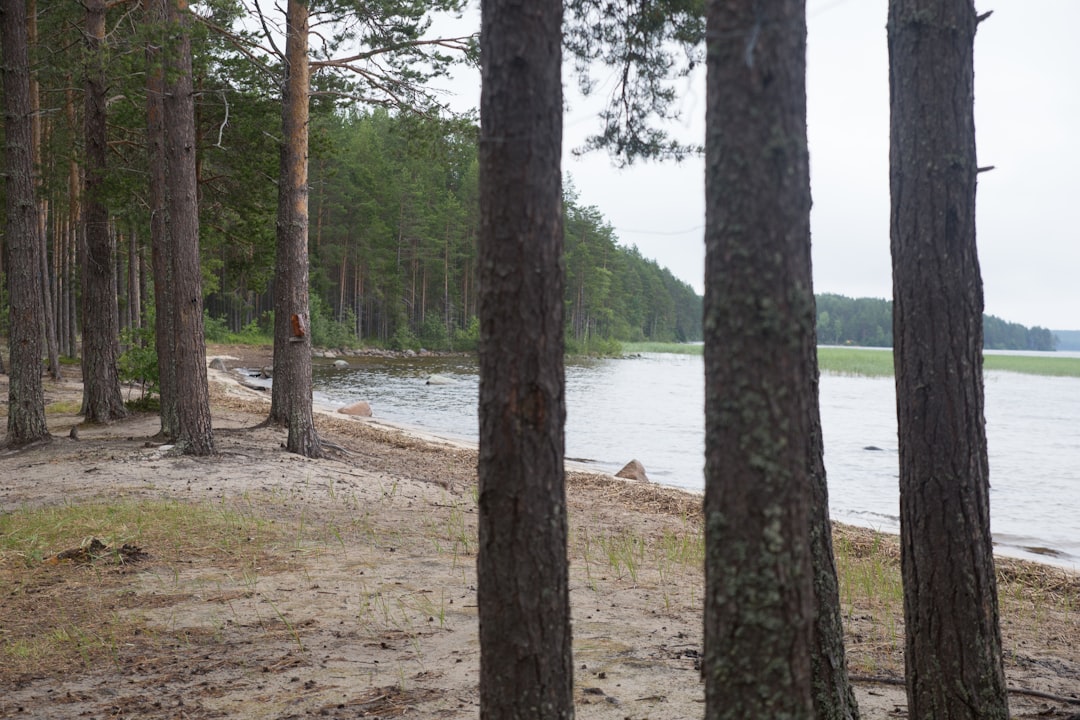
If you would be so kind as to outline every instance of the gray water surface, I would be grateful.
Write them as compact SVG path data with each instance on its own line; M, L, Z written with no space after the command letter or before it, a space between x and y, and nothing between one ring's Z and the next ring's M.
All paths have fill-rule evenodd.
M985 376L987 430L990 456L992 528L999 552L1080 569L1080 380L988 371ZM654 482L695 490L703 489L704 421L703 358L695 355L645 354L638 358L567 360L566 455L601 471L614 472L631 459L639 459ZM824 373L821 380L821 410L831 513L834 519L895 533L899 531L898 462L894 385L892 378L851 377ZM348 370L317 363L314 380L319 402L341 406L362 398L370 403L376 417L453 439L477 441L478 369L473 357L422 357L413 358L351 358ZM426 384L432 374L447 379L447 384Z

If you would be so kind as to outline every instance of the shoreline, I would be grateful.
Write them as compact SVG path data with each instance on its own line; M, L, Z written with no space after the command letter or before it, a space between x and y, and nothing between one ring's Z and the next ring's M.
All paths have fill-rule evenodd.
M67 438L81 392L76 380L45 384L53 442L2 457L6 472L0 490L0 539L29 545L0 545L0 582L10 589L0 615L0 717L56 719L118 712L153 719L177 716L241 718L412 714L422 718L475 718L478 654L475 600L476 449L332 412L318 412L319 433L348 451L343 457L311 460L283 452L284 429L262 427L269 397L211 372L211 406L219 455L207 459L172 455L153 438L161 423L155 414L138 414L108 427L80 426L79 441ZM677 720L700 715L703 693L695 663L700 651L703 551L699 494L597 474L569 472L567 482L576 711L579 718ZM849 664L863 719L903 718L903 622L896 540L866 530L836 524L834 533ZM1080 577L1036 562L1004 561L998 568L1009 685L1080 700ZM148 556L131 564L51 565L36 560L89 541L133 543ZM1009 697L1014 717L1069 718L1075 706L1019 695ZM173 513L198 517L167 533ZM165 520L141 520L164 510Z
M995 558L1007 558L1044 564L1080 574L1080 558L1065 551L1041 543L1039 538L1032 536L995 535ZM447 443L476 450L478 443L476 439L442 432L413 424L376 417L356 419L378 424L439 443ZM891 517L887 523L858 519L859 510L848 510L847 512L831 513L836 522L892 536L899 537L899 517ZM387 351L355 352L350 353L332 350L317 350L314 357L330 361L345 357L407 358L411 355ZM566 467L569 472L597 473L603 475L613 474L618 466L597 461L584 461L566 460ZM236 375L241 369L258 370L260 357L249 355L247 360L233 355L226 359L234 361L228 371ZM666 483L660 477L651 477L650 481L659 486L672 488L696 494L704 493L704 489L673 483ZM339 406L319 402L317 397L313 407L333 414ZM426 353L427 357L437 357L439 353ZM216 356L208 353L208 361ZM626 457L621 462L628 462L632 458ZM342 405L348 404L348 400L341 400Z

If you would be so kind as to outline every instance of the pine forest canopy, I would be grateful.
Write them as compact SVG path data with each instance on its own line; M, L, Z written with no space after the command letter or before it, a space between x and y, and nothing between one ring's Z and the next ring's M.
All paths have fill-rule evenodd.
M476 119L448 118L434 108L416 114L357 102L341 75L316 71L313 76L310 160L310 271L314 321L336 321L337 341L443 344L465 347L475 338L478 208ZM234 331L257 322L268 328L273 273L281 92L265 62L255 62L235 39L214 29L249 24L235 3L201 4L204 22L193 27L201 260L209 313ZM587 205L568 184L565 200L566 331L572 349L607 340L700 341L702 299L685 283L635 249L619 246L615 232L598 209ZM50 38L50 53L36 46L32 57L42 103L41 193L48 201L47 235L60 346L64 355L76 354L76 230L80 201L77 169L82 160L81 96L73 88L81 72L79 6L53 3L38 9L39 36ZM137 328L153 295L149 287L149 229L142 36L133 16L114 3L108 12L108 167L100 189L117 247L120 327ZM887 301L818 296L819 341L828 344L890 345L892 311ZM1029 329L991 317L986 320L986 346L991 348L1053 349L1053 334L1041 328Z
M431 346L469 331L476 318L477 128L475 117L452 118L414 92L428 75L408 69L380 96L359 93L358 73L330 63L332 46L312 49L309 241L313 320L333 320L350 329L353 341L389 343L396 338L424 339ZM264 37L253 31L260 23L250 8L232 1L199 4L200 23L192 25L200 241L203 289L209 314L236 330L255 322L265 323L272 305L281 115L280 61L266 50L276 19L263 18L271 27ZM597 210L568 195L565 203L568 282L566 309L570 340L584 344L603 339L690 341L700 339L700 300L691 287L640 254L617 244L613 231ZM115 246L121 330L146 326L154 296L150 274L150 223L146 137L145 31L136 12L122 3L109 3L106 19L107 163L94 196L108 211L109 232ZM38 34L51 42L31 48L34 76L39 83L42 111L40 191L49 215L46 227L62 355L76 355L78 294L77 227L85 197L80 194L80 168L83 163L81 75L86 54L81 45L82 9L76 4L49 4L38 7ZM425 3L395 3L388 13L420 12L410 31L400 22L388 30L391 44L423 32ZM432 62L445 67L452 52L443 48ZM389 96L416 101L409 109L391 102ZM468 38L458 44L459 54L469 56ZM375 22L351 26L354 36Z

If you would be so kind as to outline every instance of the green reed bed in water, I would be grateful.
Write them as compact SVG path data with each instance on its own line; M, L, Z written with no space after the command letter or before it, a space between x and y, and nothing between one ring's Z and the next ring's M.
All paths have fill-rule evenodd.
M821 371L839 374L878 377L892 376L894 371L891 348L836 347L818 347L818 358ZM1080 358L1061 356L1050 353L1034 356L997 354L990 350L984 357L984 370L1005 371L1026 374L1065 377L1080 377ZM642 342L621 344L625 355L641 353L703 354L703 344Z

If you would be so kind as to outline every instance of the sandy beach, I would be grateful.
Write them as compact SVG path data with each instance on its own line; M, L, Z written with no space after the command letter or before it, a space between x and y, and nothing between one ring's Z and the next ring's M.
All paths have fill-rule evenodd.
M476 449L381 423L320 410L317 420L321 436L343 449L331 459L311 460L285 453L283 429L258 427L268 411L269 393L245 386L234 368L268 365L269 348L212 347L207 355L224 357L226 370L209 370L217 457L177 457L156 439L158 416L141 413L109 426L79 426L81 390L76 367L61 384L45 380L51 442L0 456L0 718L245 718L360 717L476 718L479 649L475 587ZM702 592L700 497L683 491L573 471L568 477L576 713L584 718L664 720L704 715L700 672ZM1002 627L1013 718L1080 718L1080 577L1057 568L1003 558L999 562ZM863 718L906 718L903 678L903 629L896 539L840 525L835 534L851 671ZM0 376L1 418L6 424L7 376Z

